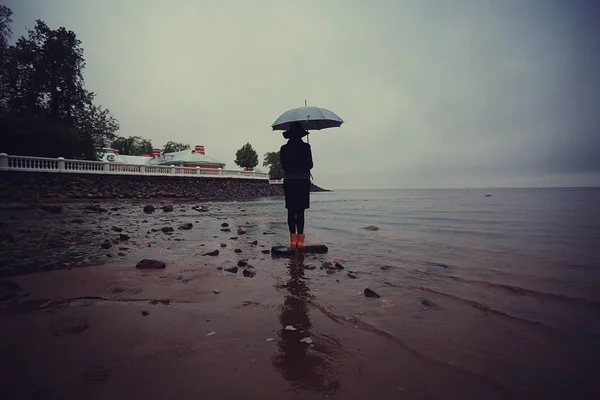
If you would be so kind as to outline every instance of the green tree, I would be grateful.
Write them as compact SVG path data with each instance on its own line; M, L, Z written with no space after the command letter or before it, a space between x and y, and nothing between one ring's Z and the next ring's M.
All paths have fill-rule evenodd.
M151 141L147 139L142 138L139 136L131 136L129 137L118 137L112 142L110 146L114 149L118 149L120 154L127 155L140 156L146 154L148 155L152 154L153 147Z
M258 154L253 148L250 143L247 143L238 150L236 154L235 164L241 167L246 168L255 168L258 164Z
M264 156L263 167L269 167L269 179L284 179L284 171L281 166L280 159L280 152L279 151L275 152L267 152Z
M12 46L7 46L7 38L10 34L10 9L0 6L0 45L4 52L0 64L0 124L3 133L0 137L0 148L11 153L38 156L96 159L100 151L113 139L119 127L116 120L109 111L93 103L95 95L85 89L83 74L85 66L81 44L74 33L64 28L50 29L44 21L37 20L34 29L30 30Z
M169 141L163 146L162 151L164 153L169 153L181 151L191 149L190 145Z

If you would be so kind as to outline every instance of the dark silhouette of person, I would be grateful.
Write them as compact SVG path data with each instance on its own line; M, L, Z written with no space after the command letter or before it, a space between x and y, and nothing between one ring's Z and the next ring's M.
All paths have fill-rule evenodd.
M301 139L309 133L303 128L300 122L293 122L287 131L283 132L283 137L289 141L280 148L280 160L281 166L284 171L284 180L283 185L285 200L285 206L288 211L288 225L290 233L290 246L292 249L304 247L305 236L304 232L305 220L305 210L310 208L310 182L311 176L310 172L313 167L313 161L310 145Z

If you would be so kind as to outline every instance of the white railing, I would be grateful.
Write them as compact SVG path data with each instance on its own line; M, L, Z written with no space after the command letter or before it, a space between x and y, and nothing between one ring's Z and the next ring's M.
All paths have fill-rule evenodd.
M270 179L269 182L271 184L283 184L283 179Z
M222 178L261 179L268 179L268 173L263 173L251 171L215 169L210 168L151 165L124 164L99 161L75 160L68 160L61 157L57 158L49 158L11 155L0 153L0 171L52 172L57 173L79 173L102 174L135 175L178 176Z

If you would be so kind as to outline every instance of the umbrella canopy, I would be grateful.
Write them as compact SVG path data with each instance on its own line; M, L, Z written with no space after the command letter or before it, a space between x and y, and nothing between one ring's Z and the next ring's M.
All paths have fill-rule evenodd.
M333 112L324 108L309 106L307 107L301 107L289 110L282 114L272 125L272 130L287 130L292 122L300 122L305 130L318 130L335 127L340 127L344 121L337 115Z

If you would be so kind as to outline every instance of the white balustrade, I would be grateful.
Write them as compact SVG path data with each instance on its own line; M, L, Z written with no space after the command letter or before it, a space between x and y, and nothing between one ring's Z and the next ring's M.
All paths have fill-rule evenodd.
M8 155L0 152L0 171L23 171L69 173L111 174L128 175L152 175L156 176L167 175L193 177L228 178L253 179L268 179L268 174L251 171L228 170L208 168L130 164L114 163L101 161L73 160L61 158L51 158ZM273 181L268 181L272 183L280 183Z

